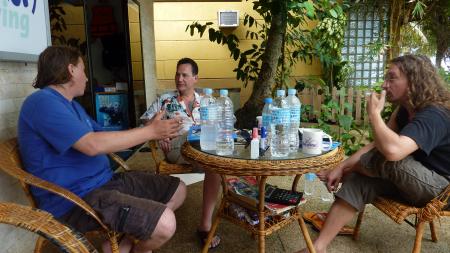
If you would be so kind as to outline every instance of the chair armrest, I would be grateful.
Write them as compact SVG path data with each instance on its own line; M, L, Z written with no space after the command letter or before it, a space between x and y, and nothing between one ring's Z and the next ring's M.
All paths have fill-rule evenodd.
M60 251L69 252L98 252L87 239L81 234L56 220L50 213L37 209L13 203L0 203L0 223L8 224L34 232L46 238L60 249Z
M444 203L448 205L450 200L450 182L445 189L436 197L438 199Z
M108 155L118 164L126 171L131 171L130 167L126 164L126 163L121 157L114 153L109 153Z
M107 231L109 231L108 227L103 223L97 215L95 211L82 199L73 193L66 189L57 185L44 180L37 177L21 169L17 168L11 169L7 169L3 168L3 170L11 176L15 178L24 183L46 190L64 198L83 209L99 223L101 227Z
M425 207L423 207L418 215L419 222L420 221L427 221L425 222L431 221L436 217L440 217L443 212L445 207L448 205L450 197L450 183L441 193L429 202L427 203Z
M152 157L155 163L158 172L158 169L162 160L160 158L158 155L157 151L158 149L158 145L156 140L151 140L147 142L150 149Z

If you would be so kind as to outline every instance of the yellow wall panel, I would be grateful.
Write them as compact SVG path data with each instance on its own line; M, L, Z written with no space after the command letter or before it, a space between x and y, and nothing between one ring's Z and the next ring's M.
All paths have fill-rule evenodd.
M128 5L128 18L130 23L138 23L139 21L139 10L132 5Z
M231 60L222 60L196 60L199 67L199 78L234 78L235 74L232 70L235 68L234 61L230 59ZM179 59L171 60L157 61L157 79L173 79L176 69L176 64Z
M61 5L63 8L66 14L64 15L64 19L67 25L72 24L84 24L84 14L83 7L81 6L74 6L70 4L66 4L62 3Z
M135 81L140 80L144 80L143 76L143 72L142 63L141 61L135 61L137 62L132 62L132 72L133 80Z
M130 42L137 42L141 41L140 32L140 27L139 23L131 23L129 24L130 36Z
M141 43L139 42L133 42L135 43L130 43L131 53L131 57L132 61L142 61L142 56Z
M186 32L186 27L191 24L194 20L184 21L186 20L179 21L175 21L166 20L162 21L154 21L155 33L155 41L166 40L209 40L208 35L208 31L205 32L202 38L196 31L192 37L190 34L190 28ZM246 39L246 35L248 27L243 25L243 21L241 18L239 27L235 28L220 28L226 34L233 32L238 38L240 40ZM199 22L204 25L207 22L214 22L213 28L217 29L217 20L216 19L212 20L207 20Z
M317 75L317 76L322 74L322 69L319 61L313 59L312 64L306 64L302 62L298 62L295 66L293 71L291 75L294 76L302 76Z
M62 33L64 35L66 39L74 38L76 39L80 39L80 42L82 42L86 40L85 31L84 25L80 24L76 25L67 25L67 30ZM61 34L61 33L55 32L54 34L56 35Z
M156 60L156 78L159 79L169 79L168 77L169 73L168 72L166 76L165 73L169 71L169 70L172 71L171 77L169 78L174 78L175 70L175 65L169 66L171 65L167 65L167 61L160 61ZM169 68L170 66L170 70ZM163 78L164 77L166 78Z
M195 60L201 60L222 59L226 60L231 59L229 50L227 46L219 44L201 40L202 41L158 41L155 43L156 53L156 59L159 60L171 59L172 60L177 60L182 57L189 57ZM259 43L256 41L244 40L246 41L241 41L241 46L242 50L246 50L250 48L252 43Z
M154 20L184 20L191 21L198 20L196 21L211 20L217 20L217 10L239 10L241 18L245 12L250 13L256 16L255 12L252 9L253 3L250 1L243 1L241 2L220 2L212 3L214 2L204 3L195 2L181 3L169 3L171 2L163 3L154 3Z

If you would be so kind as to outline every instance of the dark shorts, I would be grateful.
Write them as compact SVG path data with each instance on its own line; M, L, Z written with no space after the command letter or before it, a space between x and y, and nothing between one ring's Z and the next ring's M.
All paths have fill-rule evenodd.
M171 199L179 185L180 181L178 178L169 176L157 175L151 173L135 171L115 174L111 180L101 187L91 192L83 198L99 215L103 222L113 230L119 232L131 235L140 240L145 240L150 238L162 214L166 208L166 203ZM98 223L88 215L80 207L76 207L70 211L59 219L71 225L81 232L85 232L95 230L99 228Z
M363 170L372 176L371 177L356 173L349 174L344 177L341 189L334 195L344 200L359 211L363 208L365 204L373 202L377 196L387 196L412 205L420 207L424 205L444 190L449 183L449 180L443 176L427 168L417 161L412 156L408 156L402 160L393 162L387 161L382 154L375 149L373 149L360 157L360 163Z

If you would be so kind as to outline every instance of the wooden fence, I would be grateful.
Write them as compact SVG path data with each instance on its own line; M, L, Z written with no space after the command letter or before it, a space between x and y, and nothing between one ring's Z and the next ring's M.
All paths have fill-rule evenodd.
M331 91L331 96L334 101L338 104L340 108L339 113L343 115L347 115L352 116L356 124L368 123L368 118L367 114L365 110L365 92L359 89L349 88L343 88L339 90L335 87ZM310 89L305 89L299 93L299 97L302 104L302 109L306 105L310 105L311 109L308 115L310 120L317 119L320 114L321 110L321 106L326 96L319 94L318 88L312 88ZM332 115L330 119L333 123L337 121L337 111L332 109ZM344 106L345 103L348 103L350 109ZM330 94L329 90L325 90L326 94Z

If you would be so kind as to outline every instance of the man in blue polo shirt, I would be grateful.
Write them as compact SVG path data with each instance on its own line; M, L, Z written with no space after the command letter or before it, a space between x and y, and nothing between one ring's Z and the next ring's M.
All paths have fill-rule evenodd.
M141 128L111 132L102 131L101 127L87 115L85 111L73 98L84 95L87 80L83 61L79 52L67 47L50 46L39 55L37 76L33 87L40 89L25 100L20 113L18 125L18 137L21 155L25 168L31 173L41 178L66 188L84 199L99 213L105 223L117 232L122 232L140 240L134 247L132 237L126 237L120 244L121 252L129 252L133 246L133 252L148 252L159 247L171 238L175 231L176 223L173 211L183 203L186 193L185 185L177 178L142 172L132 172L113 174L106 154L131 147L152 139L171 138L176 137L180 128L180 119L160 120L164 112L158 112L149 124ZM68 223L83 232L95 229L98 225L82 210L61 197L41 189L32 188L32 192L40 208L52 213L55 217ZM109 252L110 248L104 244L104 251Z

